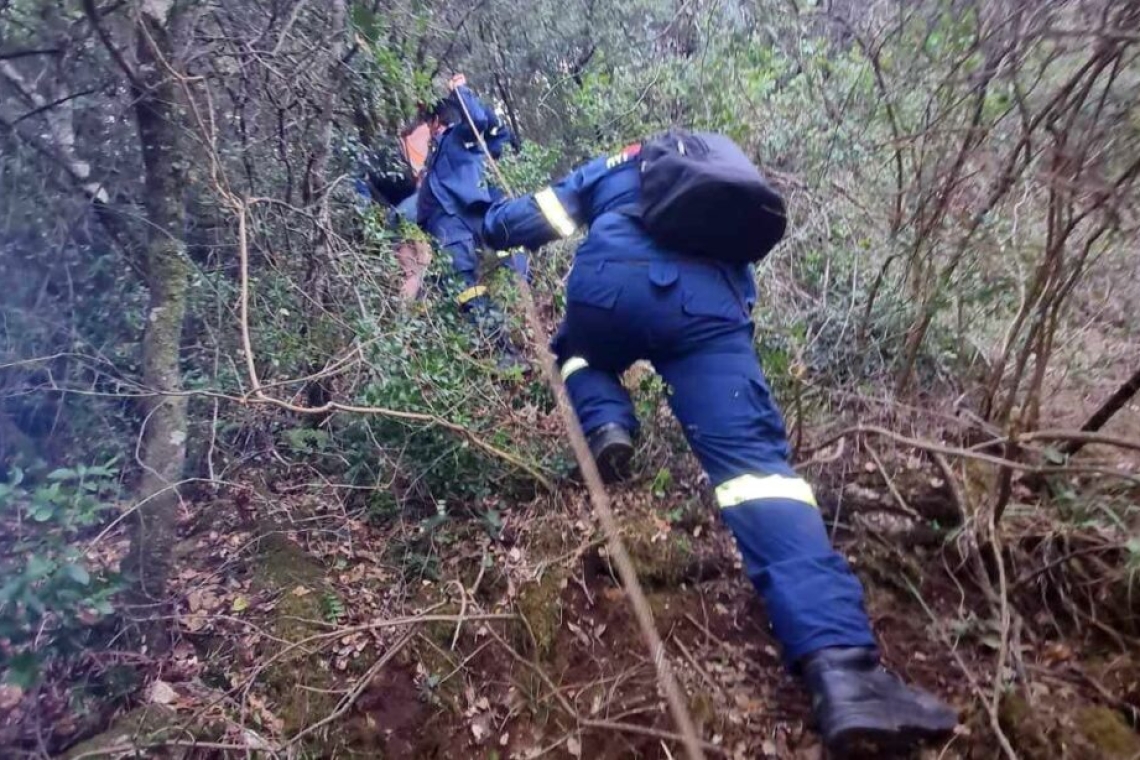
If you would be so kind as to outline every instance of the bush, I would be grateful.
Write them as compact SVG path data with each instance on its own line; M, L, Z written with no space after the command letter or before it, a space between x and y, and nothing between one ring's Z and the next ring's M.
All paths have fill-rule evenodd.
M37 479L14 467L0 486L0 512L7 523L0 549L0 566L5 580L0 589L0 666L8 682L26 688L34 683L46 663L80 652L94 624L114 611L110 601L118 586L116 577L91 568L78 546L93 528L103 522L106 512L114 507L110 501L118 491L117 471L112 463L56 469Z

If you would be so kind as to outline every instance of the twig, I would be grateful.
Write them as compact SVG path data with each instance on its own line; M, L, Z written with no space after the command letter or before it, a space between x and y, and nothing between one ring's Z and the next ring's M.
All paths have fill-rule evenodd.
M706 635L710 641L715 641L723 647L726 646L725 642L714 634L704 625L698 621L690 614L686 613L684 617L689 622Z
M1048 572L1054 568L1080 556L1124 549L1126 545L1117 543L1111 544L1085 547L1068 553L1018 578L1011 584L1011 588L1016 589L1024 585L1035 578Z
M1058 467L1040 466L1014 461L968 449L950 446L930 441L908 437L881 427L872 425L857 425L830 436L823 441L808 448L804 453L809 454L822 449L843 438L859 435L879 435L916 449L938 454L984 462L1001 467L1008 467L1017 471L1042 474L1087 473L1109 474L1133 482L1140 483L1140 476L1126 471L1108 467L1092 466L1070 467Z
M145 750L157 749L165 747L177 747L222 750L227 751L239 751L245 753L252 751L267 752L276 757L278 752L268 749L256 749L248 745L229 744L210 742L201 742L189 740L164 740L142 743L143 744L129 743L111 745L69 756L69 760L81 760L89 758L128 753L135 754Z
M684 743L684 737L675 733L650 727L627 723L603 720L586 719L580 723L583 728L603 730L637 734L670 741ZM720 756L727 756L728 754L724 748L701 740L700 745L701 749Z
M460 579L452 582L458 587L461 598L461 607L459 613L459 618L456 623L455 629L451 643L450 648L453 652L457 646L463 623L466 618L468 600L466 592Z
M815 466L833 463L842 457L844 453L846 444L846 439L840 439L837 443L835 451L823 457L814 457L810 460L795 465L796 469L800 469Z
M911 517L918 521L922 521L922 516L908 504L884 466L882 461L873 446L868 442L864 444L869 454L878 468L879 472L885 481L892 495L898 504L901 510Z
M903 580L920 605L927 614L936 633L950 653L965 676L976 696L986 705L990 725L1006 757L1010 760L1019 760L1017 755L1003 731L1000 724L1000 717L995 706L989 703L976 675L967 665L956 647L950 640L938 619L927 603L925 599L909 579L904 576Z
M991 711L995 719L999 711L1004 683L1003 675L1010 648L1011 613L1004 559L997 527L997 520L999 516L995 510L989 510L988 521L989 541L997 568L998 582L999 618L999 651L994 675Z
M975 450L1010 443L1025 443L1037 441L1048 442L1073 442L1083 444L1095 444L1104 445L1136 451L1140 451L1140 440L1131 439L1112 435L1082 431L1045 429L1020 434L1004 438L1000 438L972 446L970 450Z
M674 642L688 661L711 689L715 691L719 689L717 684L703 667L699 663L695 658L690 651L679 638L674 638Z

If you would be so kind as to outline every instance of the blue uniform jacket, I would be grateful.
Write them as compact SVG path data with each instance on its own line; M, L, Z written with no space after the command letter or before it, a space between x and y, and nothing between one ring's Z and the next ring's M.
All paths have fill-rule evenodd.
M635 145L614 156L597 158L578 168L552 186L522 198L498 201L488 210L484 222L484 237L488 245L499 250L522 245L533 250L551 241L572 235L579 226L588 225L588 234L577 249L574 266L575 272L595 267L599 270L608 262L639 262L647 264L648 274L653 283L666 288L678 279L681 271L717 269L722 273L707 287L687 288L687 306L693 313L732 318L747 317L757 297L751 265L735 265L691 257L659 246L646 232L634 212L641 193L637 149ZM572 272L568 285L568 298L611 307L622 284L597 277L576 277ZM729 289L714 286L715 280L721 280Z
M478 235L482 215L494 198L485 180L484 155L473 132L461 110L460 121L450 127L438 138L428 162L426 179L420 197L416 220L444 244L448 244L465 235ZM510 140L510 133L492 110L487 108L467 86L461 86L451 95L461 99L492 155L498 159L504 145ZM465 223L458 225L453 223L460 220Z

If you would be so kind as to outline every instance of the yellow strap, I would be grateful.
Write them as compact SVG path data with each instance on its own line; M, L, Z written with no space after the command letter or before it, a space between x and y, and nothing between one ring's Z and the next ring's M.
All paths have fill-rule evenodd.
M748 474L740 476L720 484L715 490L717 501L722 509L737 506L747 501L770 499L787 499L807 503L814 507L818 506L809 484L801 478L778 475L760 476Z
M561 376L564 381L570 376L579 370L587 368L589 363L583 357L575 356L568 359L561 367Z
M474 299L482 296L487 293L487 287L484 285L478 285L469 288L461 292L456 299L459 305L463 305Z
M569 237L575 232L576 225L567 212L565 208L559 200L552 189L548 187L535 193L535 198L540 210L555 231L562 237Z

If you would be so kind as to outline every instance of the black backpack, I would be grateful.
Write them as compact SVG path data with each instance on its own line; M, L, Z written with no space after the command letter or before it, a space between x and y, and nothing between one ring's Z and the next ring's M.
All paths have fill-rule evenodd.
M784 201L739 147L730 138L714 133L692 133L681 130L674 130L643 142L640 150L641 196L637 213L647 231L656 242L674 251L736 264L761 261L784 235L787 221Z
M361 161L367 182L375 200L381 200L394 207L416 191L416 184L414 170L401 149L398 138L386 135L377 139L370 150L366 151Z

